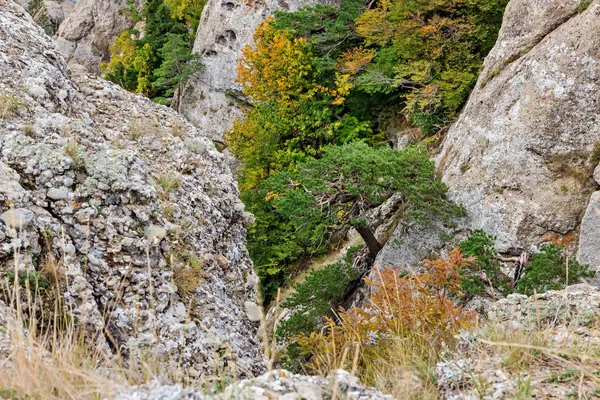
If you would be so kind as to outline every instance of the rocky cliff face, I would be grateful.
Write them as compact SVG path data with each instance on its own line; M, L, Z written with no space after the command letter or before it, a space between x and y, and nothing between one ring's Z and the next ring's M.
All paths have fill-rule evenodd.
M497 243L500 250L507 252L529 249L545 241L559 241L568 245L577 242L578 228L592 192L599 187L591 176L600 159L600 147L594 149L600 138L600 2L595 0L585 10L580 0L512 0L508 6L497 44L487 58L480 79L459 119L449 132L437 161L442 178L450 188L451 197L466 207L470 218L468 225L473 228L482 228L498 237Z
M177 109L195 125L203 128L211 138L221 142L224 132L230 129L234 120L242 114L231 93L240 93L240 86L234 82L236 75L236 68L243 48L253 42L253 34L259 24L277 10L294 11L302 7L320 3L334 3L329 0L264 0L257 1L231 0L209 0L204 9L200 23L194 50L201 58L205 68L185 85Z
M71 0L45 0L44 2L48 16L51 22L57 26L59 26L71 13L75 6L75 2ZM16 2L22 6L27 9L30 0L16 0Z
M231 173L211 141L170 109L88 75L81 68L70 72L51 39L11 0L0 0L0 276L16 266L22 271L41 271L49 264L56 265L68 313L87 329L89 338L127 353L150 348L163 358L181 362L191 376L201 376L224 368L245 375L261 371L260 348L254 338L260 311L254 302L256 279L245 246L245 225L247 218Z
M126 0L78 0L74 8L60 26L55 40L61 53L68 63L76 63L85 66L90 73L99 74L100 70L100 63L110 59L109 47L113 42L115 37L124 30L132 28L134 24L129 16L123 10L128 7ZM136 1L137 5L141 1Z

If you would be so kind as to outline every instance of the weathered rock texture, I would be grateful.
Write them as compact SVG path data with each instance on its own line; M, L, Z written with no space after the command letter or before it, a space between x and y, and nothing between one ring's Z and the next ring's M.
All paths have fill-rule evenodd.
M466 207L470 217L469 227L483 229L497 236L499 250L507 252L531 248L548 239L562 240L567 243L574 239L590 195L598 186L591 178L595 166L592 154L595 145L600 139L600 2L594 0L585 11L579 12L580 0L512 0L508 6L498 41L486 60L480 79L459 119L448 133L437 161L444 182L449 186L451 197Z
M584 264L588 264L595 270L600 270L600 191L593 193L589 203L581 225L579 246L577 255L578 261Z
M571 372L580 370L566 358L561 360L558 354L572 354L587 360L597 360L594 351L600 344L600 332L597 328L600 321L600 290L589 285L582 284L569 287L561 291L553 291L529 297L514 294L490 307L488 319L479 329L461 333L459 346L455 351L446 353L437 369L441 397L449 400L466 399L515 399L527 392L527 398L561 399L572 397L574 393L583 397L592 396L597 387L597 381ZM535 352L527 346L536 346L547 351ZM589 365L580 369L588 369Z
M259 24L277 10L294 11L302 7L320 3L334 3L330 0L264 0L256 1L234 0L209 0L204 8L193 51L200 55L205 68L190 80L183 90L178 108L192 123L206 131L208 136L218 141L222 140L224 132L230 129L234 120L241 115L238 101L235 97L240 96L241 86L235 82L236 70L242 49L253 42L253 34Z
M47 12L51 22L58 26L70 15L75 6L75 2L70 0L45 0L44 3L46 7ZM22 6L27 9L30 0L16 0L16 2Z
M488 311L488 319L513 326L527 329L535 325L555 325L565 324L572 327L585 326L592 326L600 317L600 289L586 284L572 285L563 291L553 291L528 297L520 294L512 294L494 304Z
M56 1L45 1L46 6L48 14L52 23L56 24L58 26L63 23L65 19L69 17L75 6L75 2L68 0L58 0Z
M181 400L185 399L204 400L286 400L296 399L317 400L331 398L335 391L337 398L348 400L391 400L392 396L387 396L373 389L361 385L357 378L342 370L337 370L328 378L313 376L296 375L284 370L275 370L253 379L245 380L232 384L221 395L203 395L191 389L184 389L176 385L163 385L155 381L150 384L133 389L129 392L118 395L113 400L140 400L163 399Z
M254 301L256 280L245 246L245 216L232 175L214 144L172 110L85 74L81 67L70 72L51 39L12 1L0 0L0 185L0 274L16 266L21 270L41 269L50 262L58 265L67 311L89 331L87 337L126 352L149 349L168 361L181 362L187 373L194 376L232 369L242 375L261 371L259 346L254 338L258 324L248 319L246 309ZM186 276L185 271L198 271Z
M126 0L78 0L73 10L61 24L55 39L61 53L69 64L76 63L85 66L89 72L100 74L100 63L110 59L109 47L113 42L115 37L124 30L132 28L134 24L129 15L122 11L128 7Z
M0 368L8 368L7 362L8 363L7 359L12 350L12 346L11 339L8 333L9 324L12 323L13 315L12 317L12 312L0 299Z

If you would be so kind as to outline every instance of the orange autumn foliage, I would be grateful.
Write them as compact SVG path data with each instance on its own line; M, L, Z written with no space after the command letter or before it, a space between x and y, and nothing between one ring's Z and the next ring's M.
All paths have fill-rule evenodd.
M271 17L264 21L254 34L254 45L243 48L236 81L242 85L243 92L253 107L244 110L244 118L235 121L232 129L225 135L230 150L244 165L240 180L242 188L246 190L255 187L256 183L265 178L274 170L280 170L294 164L308 156L314 157L321 153L326 146L334 141L338 129L337 115L344 100L350 89L347 85L339 86L324 79L312 51L312 45L304 38L296 38L288 31L275 29L271 23L275 20Z
M367 364L370 358L377 354L392 341L400 339L409 339L435 346L447 345L454 341L453 336L461 329L468 327L473 322L474 314L455 304L451 297L460 295L461 278L460 271L464 266L475 261L471 258L464 258L459 248L454 248L445 258L425 262L426 273L401 276L402 269L398 267L376 271L377 282L367 279L366 282L377 289L364 307L356 307L339 313L339 323L327 318L325 327L321 332L297 336L296 341L304 354L312 354L309 368L322 373L338 368L347 368L358 361L358 367ZM353 360L352 354L359 354L359 360Z

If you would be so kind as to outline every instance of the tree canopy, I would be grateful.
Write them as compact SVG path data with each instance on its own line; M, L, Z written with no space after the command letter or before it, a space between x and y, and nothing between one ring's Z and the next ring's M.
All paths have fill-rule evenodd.
M129 9L132 18L145 21L145 30L143 35L134 30L127 30L121 33L110 48L111 58L109 62L101 65L106 79L116 83L130 91L144 94L162 104L169 105L178 85L186 80L194 73L200 70L202 66L197 55L192 54L193 43L204 1L194 0L146 0L139 13L132 4Z
M383 0L368 7L362 0L342 0L338 6L318 5L293 12L279 12L263 22L256 32L253 45L245 47L238 69L238 79L248 105L225 137L229 149L242 163L239 176L243 199L258 220L249 233L249 247L266 292L273 292L298 260L333 246L336 233L352 225L361 233L372 253L378 250L378 241L370 235L369 222L363 217L366 210L380 204L393 193L402 193L408 215L446 207L443 185L436 181L426 152L420 148L396 152L384 145L389 126L407 124L417 129L417 140L442 131L457 114L475 83L485 56L494 44L507 0Z
M395 193L399 193L405 222L412 221L426 223L434 216L445 220L460 213L460 209L446 199L446 186L435 176L434 166L424 149L411 147L397 151L387 146L371 147L361 141L345 145L328 147L320 159L313 158L301 163L292 171L278 171L260 183L257 190L244 192L244 199L257 218L257 223L250 231L249 244L255 265L266 287L289 272L286 268L294 259L328 250L336 234L352 225L356 227L370 248L368 225L363 221L366 211L380 205Z

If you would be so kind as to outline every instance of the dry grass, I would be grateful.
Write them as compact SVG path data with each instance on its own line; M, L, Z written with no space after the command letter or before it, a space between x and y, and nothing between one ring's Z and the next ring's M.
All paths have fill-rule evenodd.
M164 198L168 197L169 194L178 190L181 184L181 180L180 177L173 173L161 173L157 178L157 182Z
M17 261L10 271L0 269L0 351L0 398L11 399L48 399L53 400L74 399L104 399L127 389L132 385L144 384L158 377L163 377L175 383L195 385L202 390L202 382L192 382L186 375L183 365L166 364L152 348L138 349L126 358L112 354L109 350L101 349L88 341L89 334L70 317L71 313L62 296L66 279L61 261L46 256L41 262L37 272L44 280L44 288L36 284L40 280L17 279L26 267ZM17 251L14 256L15 261L24 259ZM6 276L17 277L12 280Z
M393 337L388 340L382 340L376 347L370 346L367 351L366 346L357 342L350 346L345 347L341 352L334 352L327 354L328 360L327 365L337 365L337 369L344 369L359 377L361 382L395 398L410 400L432 400L440 398L436 380L436 366L440 360L441 349L439 345L430 341L427 336L415 332L407 337ZM327 376L331 371L330 367L322 370L311 371L322 376Z
M36 131L34 126L30 124L26 124L23 128L23 132L26 136L33 137L36 135Z
M76 169L82 168L85 166L85 162L82 156L82 147L78 143L77 139L74 135L69 142L65 145L64 150L65 155L71 158L73 162L73 167Z
M177 120L173 123L173 124L171 128L171 134L174 136L179 138L183 140L185 138L186 134L186 128L182 123Z
M73 328L59 334L46 333L36 334L34 329L30 329L28 335L24 335L20 327L24 322L18 316L16 320L9 323L7 334L12 344L12 350L7 359L2 360L3 366L0 376L0 396L12 399L99 399L114 393L125 386L126 381L120 374L112 372L110 376L102 374L99 368L104 359L96 352L91 352L80 345L77 330Z
M170 262L173 269L173 282L178 289L181 295L192 296L200 286L204 278L203 265L201 260L196 256L191 253L185 252L177 253L177 257L173 254L171 254Z
M147 128L148 127L145 127L142 121L138 120L133 120L130 122L129 129L129 139L133 141L138 141L144 134Z
M427 272L410 276L400 276L400 268L377 270L377 282L366 280L375 290L363 305L337 314L338 323L330 319L321 333L300 334L295 339L301 350L313 355L308 367L323 376L336 369L348 369L367 385L401 399L435 399L439 397L436 381L436 368L443 350L452 351L457 341L454 337L461 329L472 326L476 321L473 314L454 304L448 296L460 290L460 269L473 260L465 258L457 247L444 258L424 262Z
M396 338L385 345L380 347L374 357L370 357L370 361L364 365L363 379L384 393L389 394L399 399L414 399L431 400L439 398L436 382L436 366L439 359L439 348L417 337L413 336L405 339Z
M0 280L0 297L12 312L7 318L4 332L0 331L0 343L5 342L11 343L0 359L0 397L11 399L100 399L112 394L124 387L128 379L126 375L127 370L100 351L85 344L83 331L75 326L61 299L61 275L59 266L50 258L43 261L42 272L50 284L48 288L42 289L35 283L31 287L29 279L24 281L5 279ZM14 267L13 276L19 276L20 270L26 268L17 262ZM43 307L39 308L40 300L44 300ZM14 259L20 260L18 252ZM54 300L53 304L47 304L49 300ZM108 367L112 373L106 373Z
M19 111L22 105L18 98L14 95L9 93L7 94L0 94L0 118L4 119L14 117Z
M482 398L493 394L492 381L504 387L504 398L519 399L541 398L548 399L568 398L579 399L592 399L600 397L600 339L598 320L593 326L586 327L570 326L568 324L527 326L513 327L510 323L489 321L476 335L475 342L451 355L454 361L467 360L464 371L469 377L468 382L462 381L461 392L474 394ZM497 380L500 375L506 376L505 380Z

